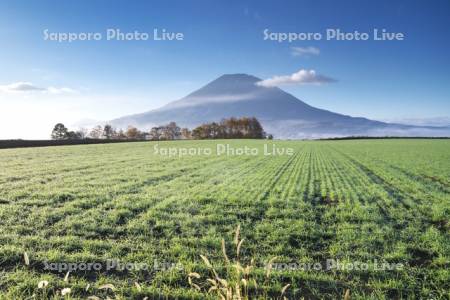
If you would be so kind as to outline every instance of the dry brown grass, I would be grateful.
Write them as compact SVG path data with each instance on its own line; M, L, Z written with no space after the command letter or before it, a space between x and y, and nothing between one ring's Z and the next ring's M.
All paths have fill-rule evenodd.
M205 290L208 294L216 296L220 299L227 300L235 300L233 299L244 300L254 298L251 291L258 291L258 286L262 286L264 283L258 285L257 277L251 272L255 270L255 262L252 258L249 263L244 266L241 261L240 254L244 239L240 239L240 225L235 229L234 241L236 258L232 261L227 254L225 240L221 241L222 254L227 272L225 278L221 277L208 258L204 255L199 255L210 271L209 276L202 277L199 273L193 272L188 274L188 281L191 287L199 291ZM271 271L270 266L276 258L269 259L265 281L270 278ZM281 290L279 298L286 299L284 296L291 284L286 284ZM268 298L267 295L260 295L264 298Z

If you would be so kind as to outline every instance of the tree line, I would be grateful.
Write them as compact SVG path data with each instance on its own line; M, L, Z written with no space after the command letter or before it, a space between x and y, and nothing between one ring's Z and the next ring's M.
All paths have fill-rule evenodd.
M153 127L150 131L143 131L133 126L129 126L126 130L120 129L118 130L107 124L103 126L98 125L90 130L82 129L75 131L70 131L64 124L60 123L56 124L52 130L51 137L54 140L70 140L93 139L122 140L167 140L190 139L236 139L243 138L254 139L273 138L272 134L266 135L259 121L253 117L249 117L224 119L220 123L213 122L203 124L191 130L187 128L180 128L174 121L164 126Z
M240 118L234 118L224 119L219 123L214 122L210 123L203 124L192 130L192 136L196 139L229 139L227 138L236 139L244 138L253 139L262 139L266 137L266 133L264 131L262 126L258 120L254 117L249 118L247 117Z

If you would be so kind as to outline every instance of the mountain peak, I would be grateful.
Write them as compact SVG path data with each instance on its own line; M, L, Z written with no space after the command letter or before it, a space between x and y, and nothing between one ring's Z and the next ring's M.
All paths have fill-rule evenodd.
M249 74L241 73L237 73L233 74L224 74L216 79L215 81L221 80L219 81L230 80L239 80L255 82L261 81L261 79L255 76Z
M262 89L254 83L261 81L261 79L251 75L240 73L235 74L225 74L210 82L198 90L188 95L183 99L203 97L210 98L211 96L224 95L239 95L247 93L250 93Z

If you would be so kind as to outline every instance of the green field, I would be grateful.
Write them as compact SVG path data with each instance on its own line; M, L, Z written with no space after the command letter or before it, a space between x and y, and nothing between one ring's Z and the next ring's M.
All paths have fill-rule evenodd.
M236 281L243 293L255 298L281 298L281 289L289 283L283 294L289 299L340 299L348 289L352 299L450 299L450 240L449 231L450 197L450 140L365 140L343 141L273 141L277 146L294 148L294 155L265 156L262 150L265 141L242 140L238 141L180 141L159 143L160 147L215 148L216 143L229 144L233 147L257 147L260 155L198 155L170 157L154 153L154 142L51 147L0 150L0 299L59 299L62 288L72 289L64 298L85 299L89 296L116 299L169 299L217 299L217 290L207 291L213 284L205 278L217 279L200 255L207 257L220 277L236 290ZM240 261L243 267L249 264L253 266L248 275L240 274L226 262L222 249L222 238L231 265L236 259L235 229L240 225ZM106 268L112 260L133 264L131 268ZM76 263L79 269L71 271L65 280L64 263ZM331 259L348 267L324 268ZM99 270L81 270L89 264L100 266ZM274 266L269 275L265 267L270 259ZM48 286L38 289L38 282L48 280ZM323 266L322 270L307 268L312 264ZM358 263L366 264L367 269L357 268ZM384 267L396 265L392 270L380 267L384 262Z

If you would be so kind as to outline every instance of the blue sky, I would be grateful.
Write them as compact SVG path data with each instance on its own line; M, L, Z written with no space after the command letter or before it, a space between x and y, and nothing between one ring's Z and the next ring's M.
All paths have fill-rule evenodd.
M428 1L221 1L20 1L0 2L0 121L0 138L48 138L53 123L60 122L72 125L83 119L106 120L128 114L146 111L180 98L225 73L248 73L264 79L292 74L301 70L314 70L319 74L336 79L334 83L315 85L287 85L281 87L311 105L341 113L381 120L432 119L439 117L450 117L450 55L450 2L446 0ZM104 32L108 28L117 28L124 32L132 31L153 32L154 28L184 33L184 41L83 41L67 42L45 41L43 32L46 28L51 32ZM264 40L263 30L268 28L272 32L323 32L328 28L338 28L345 32L372 32L374 28L404 33L404 41L308 41L280 42ZM321 53L299 56L293 55L293 47L317 49ZM18 91L28 85L36 90Z

